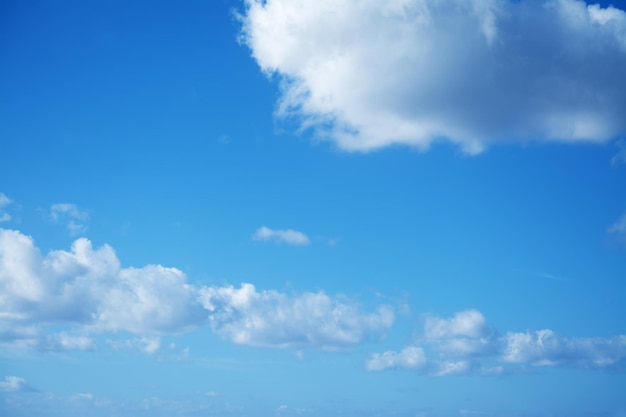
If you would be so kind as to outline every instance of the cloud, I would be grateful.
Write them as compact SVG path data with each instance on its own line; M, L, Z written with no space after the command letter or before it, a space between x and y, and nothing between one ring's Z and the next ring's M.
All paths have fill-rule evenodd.
M331 141L342 149L350 151L369 151L393 145L406 145L424 150L434 142L445 140L459 145L467 153L477 153L493 143L538 141L581 142L605 142L626 132L626 12L611 6L604 8L577 0L520 1L506 0L403 0L381 3L375 0L357 2L272 0L248 0L241 16L241 42L248 46L262 71L279 82L281 94L276 111L278 117L297 121L302 129L312 128L320 139Z
M381 371L387 369L406 369L429 375L440 376L472 373L490 375L516 371L524 367L548 367L585 368L623 370L626 363L626 335L603 338L567 338L559 335L548 329L535 331L499 333L488 325L483 315L478 310L468 310L457 313L453 318L447 319L428 316L425 320L423 337L398 352L393 350L372 354L366 362L366 368L371 371Z
M292 229L282 230L274 230L262 225L252 236L252 240L269 241L273 241L277 243L284 243L297 246L304 246L309 244L310 242L309 238L303 233Z
M626 142L625 140L621 140L616 143L616 144L619 149L617 153L611 158L611 164L615 167L622 164L626 164Z
M25 379L20 377L14 376L5 376L4 380L0 381L0 392L31 392L36 390L27 383Z
M66 226L71 235L77 235L84 232L88 229L84 223L88 220L89 216L86 211L81 209L76 204L62 203L50 205L50 216L53 221L59 223L65 223Z
M21 349L49 350L90 350L95 348L90 334L96 332L126 332L142 336L125 342L108 342L115 349L135 347L150 355L160 348L159 336L183 333L208 324L217 333L238 344L274 347L320 348L330 350L345 349L368 340L381 338L394 322L391 307L382 306L370 313L364 311L354 302L344 297L331 297L322 292L290 295L271 290L259 291L251 284L245 283L238 289L231 286L196 287L188 283L186 275L180 270L159 265L148 265L140 268L122 267L113 249L108 244L96 249L86 238L76 239L69 251L53 250L43 257L32 238L16 230L0 229L0 337L0 345ZM75 333L43 334L40 330L53 326L70 325Z
M90 241L83 238L76 240L69 251L57 250L42 256L32 239L17 231L0 229L0 316L16 325L67 323L79 324L95 331L127 331L132 333L150 335L181 332L201 323L206 315L198 299L195 288L188 284L185 274L174 268L168 268L158 265L150 265L140 268L122 268L114 251L108 244L94 250Z
M203 304L209 312L209 319L213 330L238 344L282 348L305 348L310 347L331 350L345 349L361 343L371 338L381 338L393 324L394 316L390 307L382 306L372 313L365 313L354 302L330 297L322 292L315 293L307 292L293 296L275 291L257 291L254 285L245 283L238 289L231 286L223 287L206 287L200 291Z
M74 400L80 401L82 400L89 401L93 401L94 397L93 394L89 393L79 393L71 397Z
M7 222L11 220L11 215L5 211L5 208L13 203L13 200L12 200L5 195L5 194L0 192L0 223L5 222Z
M626 213L624 213L609 229L609 233L613 233L626 237Z
M161 339L158 337L142 337L128 340L119 341L117 340L107 340L108 345L115 350L134 349L140 350L142 352L151 355L155 353L160 349L161 345Z

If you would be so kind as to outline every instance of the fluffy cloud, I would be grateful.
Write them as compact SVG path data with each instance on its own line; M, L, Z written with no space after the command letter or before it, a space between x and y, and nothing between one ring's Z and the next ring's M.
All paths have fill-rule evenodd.
M86 232L87 228L84 223L88 220L89 215L86 211L81 209L76 204L62 203L50 205L50 217L55 222L64 223L71 235L75 235Z
M182 333L203 325L210 325L213 330L236 343L262 346L334 349L344 349L369 339L382 337L394 321L392 309L383 306L373 313L366 313L348 299L328 296L322 292L289 295L273 291L257 291L252 284L244 284L238 289L228 286L197 287L190 284L183 271L152 264L141 268L122 267L113 249L107 245L94 249L90 241L81 237L73 243L70 251L54 250L43 256L30 237L14 230L0 229L0 345L41 350L91 350L94 346L89 334L93 332L127 332L142 336L125 342L109 341L113 348L137 348L149 354L154 353L160 348L160 335ZM46 334L41 331L46 325L73 325L75 333Z
M310 242L309 238L303 233L292 229L282 230L274 230L262 225L251 238L255 240L266 241L273 241L279 243L285 243L291 245L301 246L308 245Z
M433 141L446 140L458 144L467 152L476 153L492 143L522 141L602 142L626 133L626 13L614 7L603 8L576 0L521 1L473 0L415 0L340 2L329 0L247 0L242 20L241 38L262 70L280 81L281 95L276 112L279 117L296 117L303 129L313 128L319 137L332 141L343 150L366 151L397 144L426 149Z
M200 323L205 315L194 288L188 284L186 276L179 270L158 265L149 265L142 268L122 268L113 249L107 245L95 250L89 240L82 238L75 241L70 251L52 251L44 257L35 246L33 240L17 231L0 229L0 317L22 325L65 322L80 324L96 330L116 331L121 330L143 334L155 334L180 332Z
M608 338L567 338L556 334L550 330L528 331L524 333L510 332L502 335L487 325L483 315L474 309L457 313L452 319L426 317L423 336L415 343L398 352L390 351L371 355L366 363L366 369L373 371L380 371L386 369L407 369L436 376L473 373L482 374L500 374L507 371L512 371L521 366L543 367L594 368L622 369L626 363L626 336L622 335Z
M201 296L204 306L210 313L209 318L214 331L225 336L235 343L247 345L286 348L315 347L328 350L344 349L363 342L371 337L380 338L392 325L394 318L392 310L388 307L382 306L374 313L365 313L357 306L347 300L333 299L322 292L314 293L306 292L296 296L291 296L275 291L257 291L252 284L242 284L239 289L232 287L209 287L201 290Z
M13 203L14 202L5 195L5 194L0 192L0 223L5 222L7 222L11 220L11 215L5 211L6 207Z

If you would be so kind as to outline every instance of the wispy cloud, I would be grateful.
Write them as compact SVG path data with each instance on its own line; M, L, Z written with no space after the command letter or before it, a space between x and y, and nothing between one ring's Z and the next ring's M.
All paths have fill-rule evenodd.
M135 349L147 354L150 355L154 354L160 350L161 344L161 338L152 336L154 337L144 337L136 338L125 340L107 340L107 344L114 350L122 350Z
M614 233L626 238L626 213L624 213L609 229L609 233Z
M85 224L89 217L88 212L79 208L77 205L68 203L57 203L50 206L50 217L55 222L64 224L72 236L74 236L83 233L87 230L87 226Z
M406 369L429 375L439 376L470 373L492 375L518 371L524 367L606 368L611 369L623 369L626 364L626 335L603 338L567 338L547 329L535 331L500 333L486 323L484 316L478 310L468 310L457 313L453 318L426 317L424 325L423 336L414 343L399 351L388 351L371 355L366 363L366 368L371 371L381 371L387 369Z
M303 128L314 128L320 138L328 140L348 151L366 151L399 144L425 149L436 140L447 139L469 153L477 153L494 142L555 141L570 143L583 141L602 142L626 133L626 121L622 109L626 107L626 12L613 7L604 8L577 0L513 1L452 0L427 2L334 1L246 0L247 7L242 17L242 37L262 71L280 80L281 94L276 113L280 117L298 117Z
M25 379L20 377L14 376L5 376L4 380L0 380L0 391L7 392L28 392L37 391L33 387L28 384Z
M290 229L284 230L274 230L262 225L252 236L252 240L265 241L272 241L278 243L283 243L296 246L302 246L307 245L311 242L307 235L299 231Z
M10 214L6 212L6 207L12 204L14 200L12 200L5 195L5 194L0 192L0 223L10 221L12 217L11 216Z
M611 163L614 167L622 164L626 164L626 140L621 140L617 142L616 143L618 148L619 148L617 153L611 158Z

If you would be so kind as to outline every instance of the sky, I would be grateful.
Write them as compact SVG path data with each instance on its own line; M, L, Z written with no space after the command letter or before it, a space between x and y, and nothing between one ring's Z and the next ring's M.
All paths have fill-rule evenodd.
M360 0L64 1L6 0L0 4L0 276L0 415L8 417L106 416L361 417L625 417L626 412L626 2L563 0Z

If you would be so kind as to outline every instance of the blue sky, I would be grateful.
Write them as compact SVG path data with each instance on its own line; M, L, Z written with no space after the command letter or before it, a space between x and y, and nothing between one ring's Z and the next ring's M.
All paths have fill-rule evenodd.
M626 187L626 4L622 2L472 0L375 2L217 0L172 2L160 1L4 1L0 7L0 253L0 414L8 416L420 416L626 416Z

